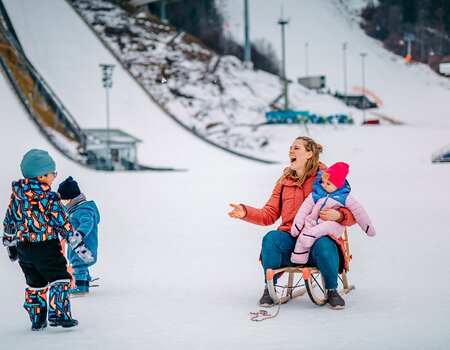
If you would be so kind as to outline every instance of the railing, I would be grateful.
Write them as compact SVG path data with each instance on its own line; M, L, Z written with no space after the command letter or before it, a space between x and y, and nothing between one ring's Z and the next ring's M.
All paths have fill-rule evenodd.
M10 55L14 56L15 60L8 60L1 56L2 65L10 80L23 103L29 112L36 112L32 106L38 99L42 99L43 101L51 111L55 118L55 123L60 125L48 125L60 132L70 139L78 142L81 146L85 146L85 136L76 122L49 86L27 58L13 35L2 26L0 26L0 37L9 48ZM24 91L18 85L19 75L22 74L22 79L26 81L28 77L28 84L33 84L34 86L32 91L28 91L28 96L24 96ZM43 120L35 120L38 124L42 125ZM32 113L34 118L36 118L36 113ZM28 90L32 87L29 85Z
M0 27L2 24L4 28L11 33L19 44L21 51L22 49L22 48L19 42L18 37L10 20L5 7L2 1L3 0L0 0Z

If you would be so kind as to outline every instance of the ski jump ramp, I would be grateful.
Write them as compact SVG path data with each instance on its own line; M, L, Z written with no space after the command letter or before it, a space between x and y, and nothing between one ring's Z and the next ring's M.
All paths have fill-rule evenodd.
M137 83L111 54L66 1L52 0L29 1L25 0L3 0L5 6L24 49L30 60L45 78L82 128L106 128L106 105L105 92L102 86L100 64L115 64L113 75L113 86L109 93L110 99L110 127L120 129L144 141L138 148L139 163L187 169L197 164L202 164L213 159L220 159L225 162L228 157L236 157L202 140L179 125L153 102Z

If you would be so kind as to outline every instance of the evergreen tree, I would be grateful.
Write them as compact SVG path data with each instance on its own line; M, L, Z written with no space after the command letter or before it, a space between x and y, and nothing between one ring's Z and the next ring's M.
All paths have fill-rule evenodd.
M417 22L417 1L415 0L403 0L402 3L402 10L403 18L404 22L413 24Z
M368 34L384 42L385 47L401 55L405 54L405 46L401 44L405 34L410 33L415 35L416 40L412 42L412 59L424 62L428 62L430 58L429 53L433 51L434 55L433 61L439 60L439 56L443 60L448 60L445 56L450 55L450 0L379 0L377 5L371 4L363 10L362 15L364 22L363 26Z

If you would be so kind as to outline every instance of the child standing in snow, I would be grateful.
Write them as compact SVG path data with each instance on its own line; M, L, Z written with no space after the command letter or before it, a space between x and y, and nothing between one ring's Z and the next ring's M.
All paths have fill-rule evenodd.
M325 170L319 171L317 177L316 181L313 186L313 191L302 204L293 222L291 229L291 235L297 238L295 248L291 256L291 262L299 264L306 264L308 260L310 248L318 238L328 235L336 239L343 235L345 227L335 221L322 221L319 216L319 211L326 209L344 207L348 208L356 219L356 221L366 234L371 237L376 235L372 222L362 206L350 194L350 187L345 177L348 175L349 165L342 162L337 162Z
M89 286L91 279L88 267L96 263L97 259L98 239L98 226L100 219L99 211L94 201L87 201L85 195L81 192L77 182L70 176L58 186L58 192L69 214L69 218L75 230L82 235L84 241L87 247L92 252L94 260L88 264L84 261L68 246L68 258L74 270L73 275L75 279L76 286L68 292L73 296L81 296L89 293Z
M20 165L24 179L12 182L12 192L8 209L3 223L4 231L2 239L3 245L10 247L16 246L19 264L24 274L28 287L25 291L25 299L24 308L28 313L32 323L31 330L36 331L44 329L47 325L47 312L50 326L72 327L77 325L78 321L72 318L69 292L70 275L67 271L65 259L61 251L59 236L63 237L79 256L83 260L87 262L92 261L92 255L85 245L80 234L74 231L58 195L50 190L53 182L56 177L55 162L45 150L32 149L24 155ZM49 301L47 302L47 291Z

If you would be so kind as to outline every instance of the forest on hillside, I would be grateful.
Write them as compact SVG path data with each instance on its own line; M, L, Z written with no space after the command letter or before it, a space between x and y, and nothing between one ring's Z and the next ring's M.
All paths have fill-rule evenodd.
M436 70L439 63L450 61L450 0L378 0L376 4L372 2L362 11L361 15L363 19L362 25L367 34L383 42L386 48L401 56L407 56L407 42L409 37L411 44L411 51L412 61L427 63Z

